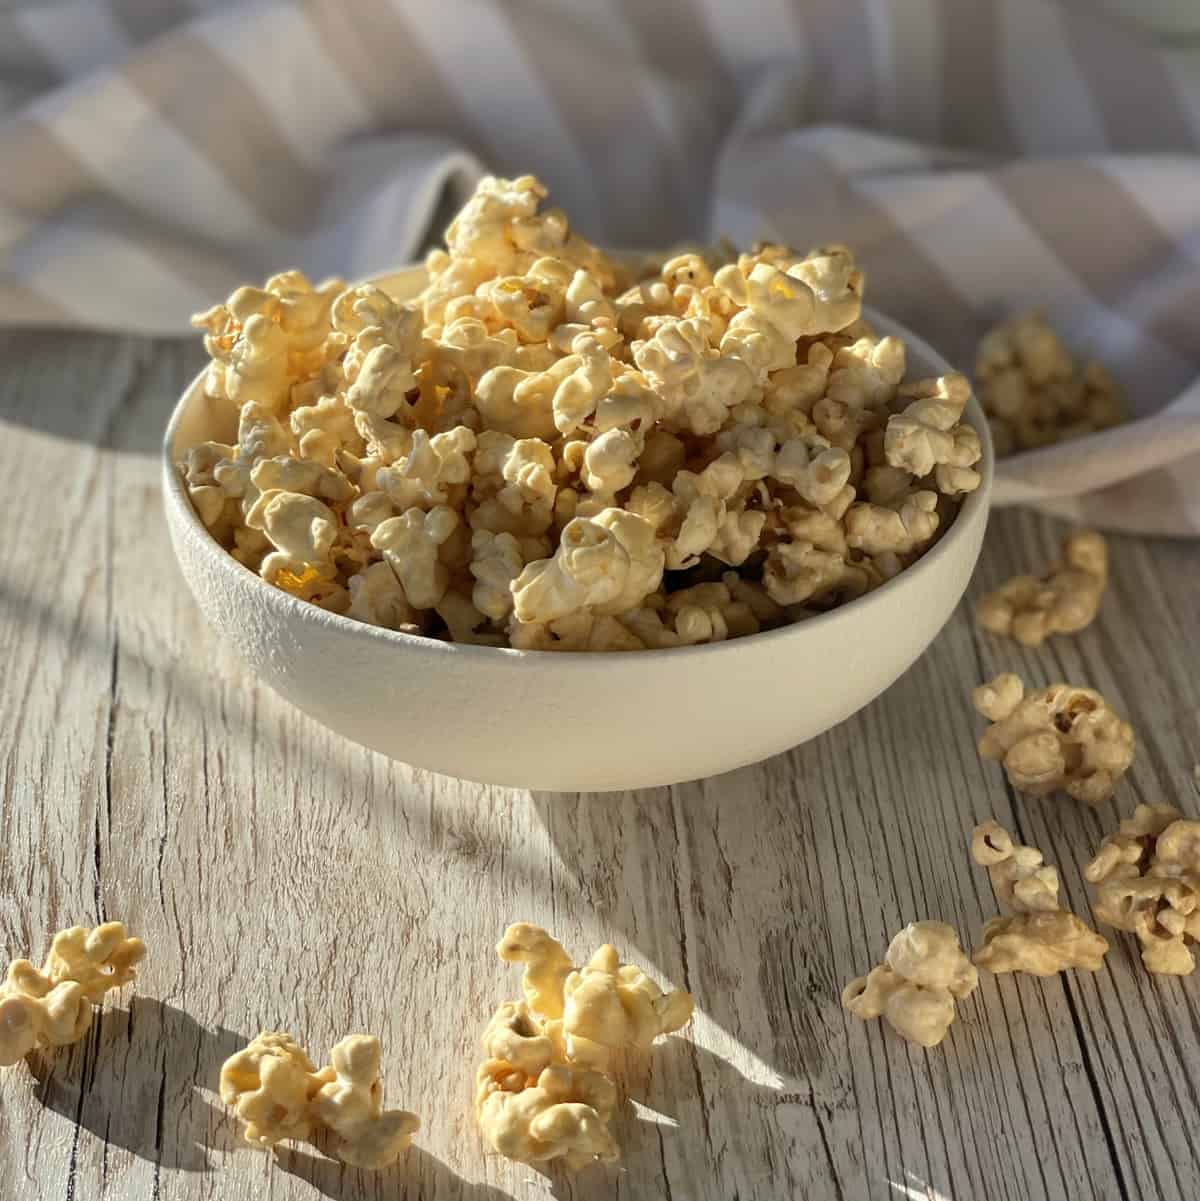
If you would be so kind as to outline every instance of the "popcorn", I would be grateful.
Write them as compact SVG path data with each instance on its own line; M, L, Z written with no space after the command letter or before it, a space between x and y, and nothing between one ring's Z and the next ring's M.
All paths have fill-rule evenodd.
M346 1037L332 1048L330 1069L335 1078L322 1086L315 1098L315 1117L338 1137L335 1154L342 1162L370 1170L377 1170L389 1166L409 1147L421 1123L415 1114L401 1110L383 1110L382 1105L382 1084L380 1080L381 1050L378 1038L361 1034Z
M319 463L285 456L257 460L249 474L253 485L260 493L277 491L303 494L337 504L344 503L354 496L354 488L343 474Z
M494 1013L481 1040L486 1059L477 1071L475 1109L481 1132L496 1152L519 1162L535 1164L558 1160L569 1170L618 1158L619 1151L608 1127L618 1102L616 1087L605 1071L612 1053L622 1049L645 1050L661 1035L680 1029L692 1016L693 1000L681 990L663 991L635 965L622 964L615 947L603 945L583 968L576 968L561 944L541 928L524 922L510 925L496 949L502 961L524 963L523 1000L503 1003Z
M476 581L472 594L473 603L478 610L495 621L502 621L512 609L513 603L511 584L521 573L525 564L520 544L512 534L505 532L495 534L487 530L476 530L472 536L472 560L469 568Z
M532 1165L557 1160L570 1172L596 1162L611 1162L620 1156L608 1127L618 1103L614 1084L604 1074L565 1064L548 1065L535 1079L527 1078L505 1061L493 1059L482 1064L478 1070L475 1108L480 1129L493 1149L508 1159Z
M421 1122L412 1112L382 1109L381 1054L379 1040L367 1035L350 1035L332 1047L331 1064L318 1071L300 1045L286 1032L264 1032L224 1062L220 1076L220 1097L244 1124L246 1141L269 1148L285 1140L312 1141L321 1131L333 1135L334 1153L342 1162L374 1171L389 1166L407 1149Z
M523 650L593 652L636 651L647 649L651 645L635 634L628 623L629 615L624 615L622 620L608 616L597 616L590 613L576 612L546 623L514 623L510 629L511 646Z
M538 438L516 439L496 431L486 431L479 435L474 465L475 475L472 491L477 504L469 519L473 528L524 535L543 534L551 526L557 493L554 474L557 465L549 445Z
M1132 818L1122 821L1117 833L1105 837L1098 853L1084 871L1085 879L1098 886L1095 914L1102 923L1136 934L1142 949L1142 958L1147 969L1156 974L1190 975L1196 966L1191 946L1200 940L1200 822L1187 820L1171 805L1138 805Z
M982 454L979 437L972 427L962 425L961 420L971 387L964 375L951 374L902 386L899 391L901 396L917 398L901 412L888 418L884 439L886 460L891 466L904 469L915 477L922 478L934 473L939 491L951 495L973 491L979 486L980 477L973 467Z
M741 264L724 267L716 274L714 283L742 310L731 320L721 343L722 354L741 359L758 375L795 364L795 342L803 336L837 331L857 319L861 311L861 277L848 253L819 255L791 264L784 270L761 259L745 272Z
M1121 821L1117 832L1105 837L1097 854L1084 870L1084 879L1093 884L1100 884L1110 880L1135 879L1144 874L1155 854L1155 848L1159 835L1176 821L1182 818L1182 813L1170 804L1152 805L1138 804L1132 817Z
M905 346L861 321L863 276L845 247L827 246L803 255L773 244L740 256L684 249L664 260L616 264L572 230L537 178L485 178L446 231L446 247L427 256L428 284L414 301L400 304L376 285L312 284L296 271L244 288L196 319L212 359L206 390L238 410L238 439L192 446L178 465L196 513L215 539L245 566L296 598L353 619L434 638L534 650L623 651L667 648L744 636L804 615L797 605L833 606L878 586L917 559L954 516L959 496L977 485L978 437L961 419L966 393L958 375L905 385ZM677 574L695 568L709 584L730 567L735 578L705 592Z
M482 1046L489 1060L502 1060L528 1077L535 1078L556 1059L566 1055L561 1033L561 1023L544 1020L531 1010L528 1001L503 1003L493 1015L482 1037Z
M522 622L547 622L585 609L600 615L612 614L636 607L643 597L656 589L661 581L665 557L663 550L657 546L653 527L641 517L616 508L606 508L594 518L574 518L563 531L556 556L528 564L512 585L515 617Z
M842 1006L864 1021L882 1016L903 1037L928 1049L941 1043L955 1017L955 1001L966 997L977 987L978 973L961 949L955 930L936 920L910 923L892 939L883 964L849 983L842 992Z
M556 433L555 398L559 390L583 363L582 356L571 356L560 360L548 368L527 370L505 365L492 368L481 377L476 388L476 404L484 422L492 429L519 438L553 438ZM568 398L578 398L581 388L578 380L568 390ZM598 364L598 355L593 355L592 362Z
M989 330L979 344L976 364L981 400L989 418L997 454L1005 455L1110 428L1126 420L1124 401L1114 381L1099 363L1078 364L1039 312L1022 315Z
M611 496L629 486L637 475L640 446L637 438L624 428L613 428L602 433L588 445L584 453L582 479L587 488L594 493Z
M222 1102L234 1109L236 1115L245 1125L244 1136L246 1141L269 1148L284 1140L308 1140L313 1132L315 1117L312 1111L312 1102L325 1081L303 1050L290 1035L280 1032L262 1032L246 1047L226 1060L221 1069L219 1089Z
M996 821L990 820L974 828L971 845L972 857L978 865L987 867L992 886L1000 903L1019 913L1052 912L1059 910L1059 878L1056 868L1044 865L1042 853L1035 848L1014 843L1011 835Z
M451 641L482 645L501 645L500 637L485 630L487 617L476 608L470 596L449 588L435 607L436 614L444 621Z
M881 412L842 401L826 395L819 398L812 407L811 418L819 434L831 444L849 453L861 442L884 425L884 416Z
M123 987L136 977L135 967L144 957L146 948L140 939L128 937L123 923L109 922L93 928L73 927L56 933L47 957L40 971L27 959L13 960L0 987L0 1067L11 1067L37 1047L57 1047L79 1042L91 1025L93 1005L102 1003L106 991Z
M683 645L717 641L756 632L761 628L761 622L750 603L735 596L734 587L723 577L722 581L699 584L675 592L663 600L662 615L671 621L675 635ZM758 607L764 603L774 609L775 617L780 610L763 594ZM739 580L735 573L724 573L733 580Z
M731 455L726 454L715 460L699 473L681 470L676 474L672 487L676 499L675 510L683 516L665 552L666 567L672 570L684 570L698 563L701 555L710 551L722 536L722 531L731 517L737 522L736 497L745 480L742 469Z
M803 604L809 601L824 602L843 589L855 590L856 576L841 553L823 549L807 539L778 542L768 554L763 574L763 578L768 598L782 606Z
M1107 547L1103 536L1093 531L1080 531L1067 536L1064 541L1062 562L1054 566L1045 578L1017 576L983 598L976 609L976 624L989 632L1012 637L1025 646L1038 647L1049 635L1076 633L1088 627L1095 618L1107 584Z
M1109 944L1075 915L1063 910L1058 901L1059 881L1057 869L1044 865L1041 851L1014 843L1010 834L992 819L976 827L972 839L972 856L976 863L987 867L997 899L1016 915L993 919L984 926L984 945L973 957L974 964L994 973L1017 971L1046 976L1074 967L1097 972L1101 966Z
M545 1018L561 1018L564 1006L563 989L566 979L575 968L563 946L544 930L529 923L520 922L509 926L497 947L498 957L505 962L526 964L522 979L522 990L529 1008Z
M665 994L639 967L621 963L616 948L606 944L600 948L583 968L572 971L563 983L564 1007L562 1028L566 1039L566 1052L571 1061L602 1068L612 1050L649 1048L659 1036L676 1031L689 1022L695 1007L691 995L679 989Z
M426 512L415 507L380 523L371 534L371 545L381 551L402 586L407 602L415 609L432 608L443 598L449 583L449 569L441 559L441 549L459 527L460 519L455 511L444 506L438 506Z
M563 322L565 316L566 290L575 273L571 265L560 260L546 257L535 261L524 275L498 277L485 282L477 288L475 295L484 301L487 312L484 323L500 328L508 327L516 330L519 340L526 343L545 342L555 328ZM456 311L452 303L447 309L448 318Z
M338 451L344 448L358 454L365 448L356 426L353 412L340 395L323 395L312 404L293 409L290 419L291 429L297 441L300 458L333 467L337 464Z
M467 427L458 426L451 430L430 436L420 428L413 430L410 448L405 456L390 466L377 470L375 483L401 512L414 507L429 509L448 503L453 488L465 486L471 478L470 456L476 447L476 434Z
M263 562L261 573L268 579L283 571L299 575L310 567L321 567L327 564L338 529L337 518L331 509L315 497L276 489L261 494L246 516L247 527L262 531L276 549Z
M406 595L390 564L386 561L372 563L348 579L350 602L346 615L366 623L394 630L408 629L415 630L418 625L418 613L409 603Z
M1077 968L1095 972L1101 969L1108 942L1073 913L1058 911L1025 913L1010 917L998 917L987 922L984 928L984 946L973 957L974 964L992 973L1019 971L1040 976L1053 975L1066 969Z
M633 344L634 361L663 401L663 417L669 426L699 435L712 435L722 427L729 410L749 395L754 382L750 371L740 359L728 357L710 346L711 328L704 320L690 318L665 322L649 340Z
M889 336L879 340L869 337L861 337L848 346L839 348L834 355L826 393L832 400L853 406L879 409L887 407L895 399L906 370L906 355L903 343L897 338Z
M213 361L206 378L206 393L213 397L224 397L239 407L248 403L261 404L268 412L279 413L287 406L292 387L320 369L324 361L324 348L331 306L344 285L334 278L314 289L302 272L288 271L272 277L262 289L246 286L238 288L226 302L192 318L193 325L206 331L204 344Z
M805 501L817 508L833 503L842 493L848 483L851 472L851 461L845 450L828 445L823 439L791 438L779 450L769 474L781 483L793 487Z
M815 341L808 348L804 363L784 368L769 375L764 385L763 407L767 413L779 418L811 415L816 404L824 398L828 386L834 354L823 341ZM847 396L833 397L833 403L849 408Z
M979 738L978 749L983 758L1001 760L1012 786L1031 795L1044 796L1061 789L1076 799L1095 805L1111 797L1116 783L1133 762L1135 740L1132 728L1113 713L1099 692L1059 683L1025 696L1021 679L1007 672L974 691L974 707L994 724Z
M890 554L905 555L923 547L931 542L939 526L936 494L926 489L906 493L889 504L853 503L847 511L845 521L846 539L849 546L870 555Z

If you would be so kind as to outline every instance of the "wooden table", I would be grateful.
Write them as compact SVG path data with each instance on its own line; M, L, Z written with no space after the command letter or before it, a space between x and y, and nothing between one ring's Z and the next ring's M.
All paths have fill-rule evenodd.
M783 757L706 782L625 795L547 795L483 788L404 768L331 735L256 683L209 634L177 573L160 511L158 441L172 402L202 358L197 345L90 335L0 334L0 460L7 509L0 593L0 652L4 664L0 884L0 952L40 958L56 928L119 917L151 948L135 988L112 998L80 1046L4 1071L0 1080L0 1197L8 1199L406 1199L482 1201L545 1196L716 1201L799 1198L1194 1198L1200 1195L1200 979L1150 978L1123 934L1098 975L984 977L941 1048L927 1053L841 1010L840 987L879 960L892 933L912 918L944 918L972 942L998 906L966 849L973 824L994 814L1058 863L1072 909L1089 913L1079 866L1134 803L1168 801L1200 813L1200 546L1115 538L1113 584L1093 629L1034 653L974 632L965 604L925 657L879 700L832 732ZM507 922L519 918L544 924L581 956L608 939L657 976L692 990L699 1010L689 1038L671 1037L627 1073L621 1167L554 1179L485 1154L469 1111L478 1033L494 1005L518 993L518 978L491 950ZM291 1030L320 1058L340 1035L362 1029L383 1038L388 1098L422 1114L420 1142L394 1170L368 1175L299 1149L270 1156L245 1147L214 1093L221 1062L262 1028ZM1019 799L975 752L970 686L1007 667L1039 685L1060 678L1100 688L1138 730L1138 759L1114 802L1094 813L1069 802ZM1052 556L1062 527L1036 515L996 514L972 595Z

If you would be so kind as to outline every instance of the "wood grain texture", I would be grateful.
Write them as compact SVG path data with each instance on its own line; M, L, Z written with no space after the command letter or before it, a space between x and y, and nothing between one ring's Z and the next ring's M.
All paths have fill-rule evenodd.
M157 442L174 397L200 364L197 347L111 336L0 334L0 458L7 503L0 595L1 761L0 953L40 955L54 929L119 917L150 944L137 987L110 1001L83 1044L0 1075L0 1195L41 1200L499 1201L526 1197L773 1201L789 1197L1180 1198L1200 1196L1200 1153L1189 1133L1200 1087L1200 983L1146 976L1131 941L1119 934L1101 974L983 979L940 1051L925 1053L841 1011L841 985L879 960L892 932L914 917L944 918L971 941L997 909L987 879L966 854L971 826L994 814L1058 863L1073 908L1089 912L1079 870L1100 838L1137 801L1169 801L1200 814L1200 547L1115 538L1113 584L1096 627L1033 653L974 632L965 605L922 660L879 700L836 730L784 756L713 780L637 794L557 796L478 787L399 766L338 739L256 684L207 632L176 571L159 508ZM476 1037L491 1008L519 987L490 949L505 925L518 917L546 924L580 955L611 939L634 961L695 993L700 1011L689 1038L673 1037L625 1071L621 1166L566 1180L485 1156L469 1110ZM345 1032L368 1029L383 1038L389 1099L423 1115L419 1145L393 1170L375 1175L344 1168L305 1148L266 1157L244 1146L213 1092L221 1061L261 1028L289 1028L319 1057ZM1137 727L1140 754L1116 801L1098 811L1013 796L999 769L976 756L968 687L1000 669L1098 686ZM971 595L1052 557L1062 526L1031 514L997 514Z

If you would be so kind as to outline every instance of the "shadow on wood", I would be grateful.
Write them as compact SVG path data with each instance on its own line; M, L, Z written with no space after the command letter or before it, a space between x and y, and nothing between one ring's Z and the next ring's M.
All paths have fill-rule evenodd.
M108 334L64 330L0 331L0 357L7 370L0 395L0 427L9 422L61 438L112 450L154 455L158 453L167 421L184 386L208 360L198 340L126 337L118 341Z
M244 1036L224 1029L208 1030L182 1011L153 999L134 997L128 1010L107 1010L98 1015L85 1040L69 1051L29 1056L29 1067L38 1083L34 1094L41 1104L93 1133L106 1144L122 1148L165 1169L202 1173L211 1169L210 1152L228 1151L239 1145L231 1119L208 1103L196 1086L216 1091L222 1062L247 1041Z
M345 1165L335 1160L282 1146L276 1151L275 1170L308 1182L319 1194L334 1201L373 1201L377 1198L393 1201L415 1201L435 1198L439 1201L510 1201L510 1195L485 1184L472 1183L458 1176L442 1162L418 1146L411 1146L394 1165L377 1173Z

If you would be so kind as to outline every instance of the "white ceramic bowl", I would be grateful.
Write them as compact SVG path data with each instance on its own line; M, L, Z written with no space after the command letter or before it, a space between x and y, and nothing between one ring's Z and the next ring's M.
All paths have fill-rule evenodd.
M235 646L251 668L288 701L351 740L418 767L486 783L564 791L630 789L705 777L760 760L813 738L875 699L911 665L942 628L963 594L976 562L986 523L994 465L986 422L974 398L968 413L983 441L982 486L967 498L950 530L919 562L868 595L797 625L717 644L657 651L603 654L530 652L452 644L380 629L323 611L268 585L216 544L194 512L174 464L186 449L206 439L234 440L233 418L205 397L199 376L181 397L166 432L163 469L166 516L181 570L218 638ZM908 347L910 373L933 376L949 369L943 359L905 329L871 311L869 318L880 330L902 336ZM425 277L418 267L376 281L399 299L413 296Z

